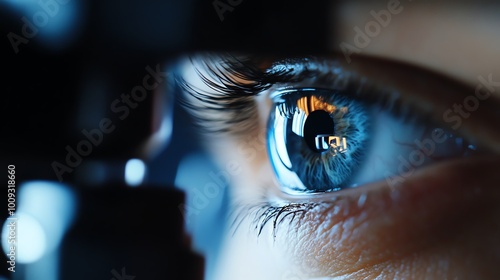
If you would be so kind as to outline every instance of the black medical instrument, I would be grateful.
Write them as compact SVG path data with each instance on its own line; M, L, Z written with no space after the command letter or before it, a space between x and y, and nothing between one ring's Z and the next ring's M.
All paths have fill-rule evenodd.
M174 89L169 87L168 65L180 55L202 51L220 51L247 52L285 56L303 53L327 53L334 32L329 23L335 1L299 2L281 1L219 0L211 1L179 0L107 1L47 0L33 3L34 7L27 15L7 0L0 4L0 19L2 83L0 155L1 166L16 165L17 184L41 180L61 184L71 190L76 198L76 213L72 225L64 234L57 257L58 279L182 279L203 279L204 258L191 250L189 238L184 231L182 214L178 206L185 202L185 194L168 182L160 184L146 182L137 187L127 186L122 173L126 162L133 158L147 161L168 145L168 139L163 138L155 142L164 122L172 121L174 104ZM72 39L58 45L57 40L44 36L43 13L49 21L57 17L56 11L63 11L67 5L77 5L78 21L70 32ZM21 280L31 264L17 264L18 272L9 273L7 259L3 253L0 275ZM50 280L42 272L37 280ZM2 211L3 222L9 217Z

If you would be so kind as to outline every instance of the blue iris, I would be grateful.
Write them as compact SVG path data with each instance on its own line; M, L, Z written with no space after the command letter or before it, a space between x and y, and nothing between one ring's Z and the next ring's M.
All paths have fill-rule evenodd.
M365 157L370 133L370 111L368 106L356 100L329 90L307 88L290 90L283 94L275 94L275 107L271 113L268 134L268 145L271 162L281 183L285 187L287 192L307 193L336 191L348 187L352 184L351 179Z

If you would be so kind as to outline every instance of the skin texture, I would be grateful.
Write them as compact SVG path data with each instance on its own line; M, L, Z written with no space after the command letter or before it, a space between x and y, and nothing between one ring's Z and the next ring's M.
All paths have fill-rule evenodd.
M231 193L231 220L237 219L239 227L230 226L227 231L214 279L285 279L290 280L313 279L500 279L500 205L498 139L491 117L500 108L495 100L500 97L500 87L494 87L491 98L484 101L483 108L465 119L459 131L484 142L490 152L481 156L446 160L417 170L396 186L392 186L385 180L342 192L308 197L289 196L281 193L267 156L264 136L270 103L266 95L255 97L258 113L254 119L255 125L242 135L210 135L212 141L207 141L207 150L223 170L229 161L239 164L238 172L228 173ZM426 2L400 2L400 13L392 14L391 21L357 55L352 53L350 67L357 67L359 61L365 56L404 62L436 72L459 82L473 95L480 75L486 77L491 74L493 81L500 81L500 41L499 18L493 11L489 2L478 4L456 4L446 1L431 5ZM353 43L355 25L362 28L372 19L371 10L376 12L388 8L385 1L381 5L341 2L332 13L339 37L331 39L332 51L337 51L342 42ZM281 204L318 203L296 219L286 219L276 231L271 222L264 226L259 236L254 228L255 205L266 201ZM455 96L433 111L438 117L455 102L463 100L468 95L457 90ZM192 65L186 64L184 74L191 83L204 87L193 73ZM377 70L359 67L367 75L377 75ZM406 84L408 90L418 90ZM436 91L438 97L444 91Z

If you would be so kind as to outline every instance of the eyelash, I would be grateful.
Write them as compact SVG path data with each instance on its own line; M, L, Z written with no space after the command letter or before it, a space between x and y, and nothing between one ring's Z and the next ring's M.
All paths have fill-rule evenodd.
M184 92L185 94L180 94L177 99L180 105L188 110L198 112L199 114L194 115L194 123L201 132L210 133L217 133L234 132L234 124L248 124L248 120L252 118L256 110L253 98L261 92L267 90L278 81L283 80L283 75L287 75L285 71L281 72L267 73L259 69L257 59L239 58L234 55L229 54L216 57L224 60L219 64L211 64L207 62L203 65L209 74L208 77L201 73L200 69L197 69L197 73L206 85L217 94L212 94L195 88L191 85L180 75L174 73L174 87L180 92ZM202 117L207 113L213 113L214 111L237 112L233 118L228 118L214 123L212 118ZM203 105L195 105L190 98L200 101Z
M248 127L248 124L253 124L252 115L256 110L254 97L265 91L274 90L276 86L291 83L298 83L312 78L315 83L325 84L325 90L338 77L338 73L305 66L301 69L290 67L285 67L281 65L299 65L307 61L316 63L324 61L312 57L281 60L264 71L259 68L259 59L239 58L233 55L224 55L217 58L223 58L223 63L211 65L208 61L203 66L207 69L208 76L204 75L200 69L196 71L206 85L212 89L215 93L204 92L193 87L179 75L175 76L176 87L187 95L181 95L178 99L181 105L190 110L209 113L208 116L215 111L228 112L238 112L238 118L228 118L221 122L213 123L213 119L195 116L195 123L204 125L199 127L202 132L209 133L237 133L234 127ZM371 83L366 79L344 69L341 69L343 74L347 75L347 83L340 93L349 93L351 97L363 102L367 105L377 105L381 110L385 110L404 121L418 121L434 123L429 117L416 113L420 111L409 104L403 104L398 92L388 88ZM279 226L287 219L290 224L295 221L299 224L305 214L321 205L333 205L331 201L325 202L312 202L290 203L278 206L270 201L240 209L233 221L234 233L238 229L244 218L253 216L252 224L259 237L265 226L271 222L273 226L273 238L275 238ZM194 105L188 98L193 98L199 101L204 105ZM332 66L322 64L317 68Z
M289 224L292 224L294 220L300 222L300 221L306 213L328 202L320 203L307 202L299 203L291 203L281 206L275 206L268 202L257 205L253 205L247 208L239 208L239 210L236 214L232 224L233 232L234 234L236 232L241 224L247 216L254 216L252 221L253 229L257 232L257 236L260 236L265 226L270 222L272 222L273 228L272 234L273 236L273 240L275 240L280 225L290 216Z
M275 62L266 72L258 66L265 59L244 57L240 58L231 54L217 56L209 56L213 59L222 59L220 63L210 63L205 56L203 62L209 76L204 75L197 67L197 73L202 80L214 93L205 92L192 86L180 74L174 74L174 87L180 92L186 93L178 96L177 100L181 106L193 112L194 123L201 132L210 134L223 133L241 133L253 128L254 122L250 121L254 118L257 110L254 98L261 93L270 89L277 84L297 83L309 79L325 84L325 89L332 89L327 86L337 79L340 75L318 69L313 69L299 65L306 63L313 64L321 64L319 68L327 68L332 66L322 60L314 57L289 58ZM398 92L370 83L366 79L344 69L341 69L342 74L347 76L347 82L342 92L349 92L351 98L355 98L369 105L377 105L381 109L389 111L395 116L405 121L417 121L413 118L419 115L419 121L433 122L428 118L414 113L419 111L410 104L402 104ZM232 113L231 118L216 119L212 118L214 112ZM294 65L305 68L298 70L292 67L285 68L281 65ZM191 99L199 101L196 105Z

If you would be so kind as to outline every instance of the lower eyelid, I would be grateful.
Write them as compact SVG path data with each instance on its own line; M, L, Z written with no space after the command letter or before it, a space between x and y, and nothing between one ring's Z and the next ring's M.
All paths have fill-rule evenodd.
M290 224L286 218L279 227L275 243L281 248L287 248L285 255L309 264L317 264L316 270L324 273L313 276L338 275L339 271L343 273L352 273L364 266L387 262L388 260L404 258L411 253L425 250L464 231L474 230L476 217L483 217L500 197L500 190L491 182L498 182L500 178L495 166L500 165L500 159L492 157L469 160L460 160L447 162L421 170L394 190L384 182L363 186L341 196L329 195L333 201L329 201L328 195L307 200L297 198L294 202L317 203L317 207L312 208L303 215ZM341 270L345 267L351 267L350 271ZM310 260L311 256L315 256L314 260ZM483 186L474 188L470 186Z

